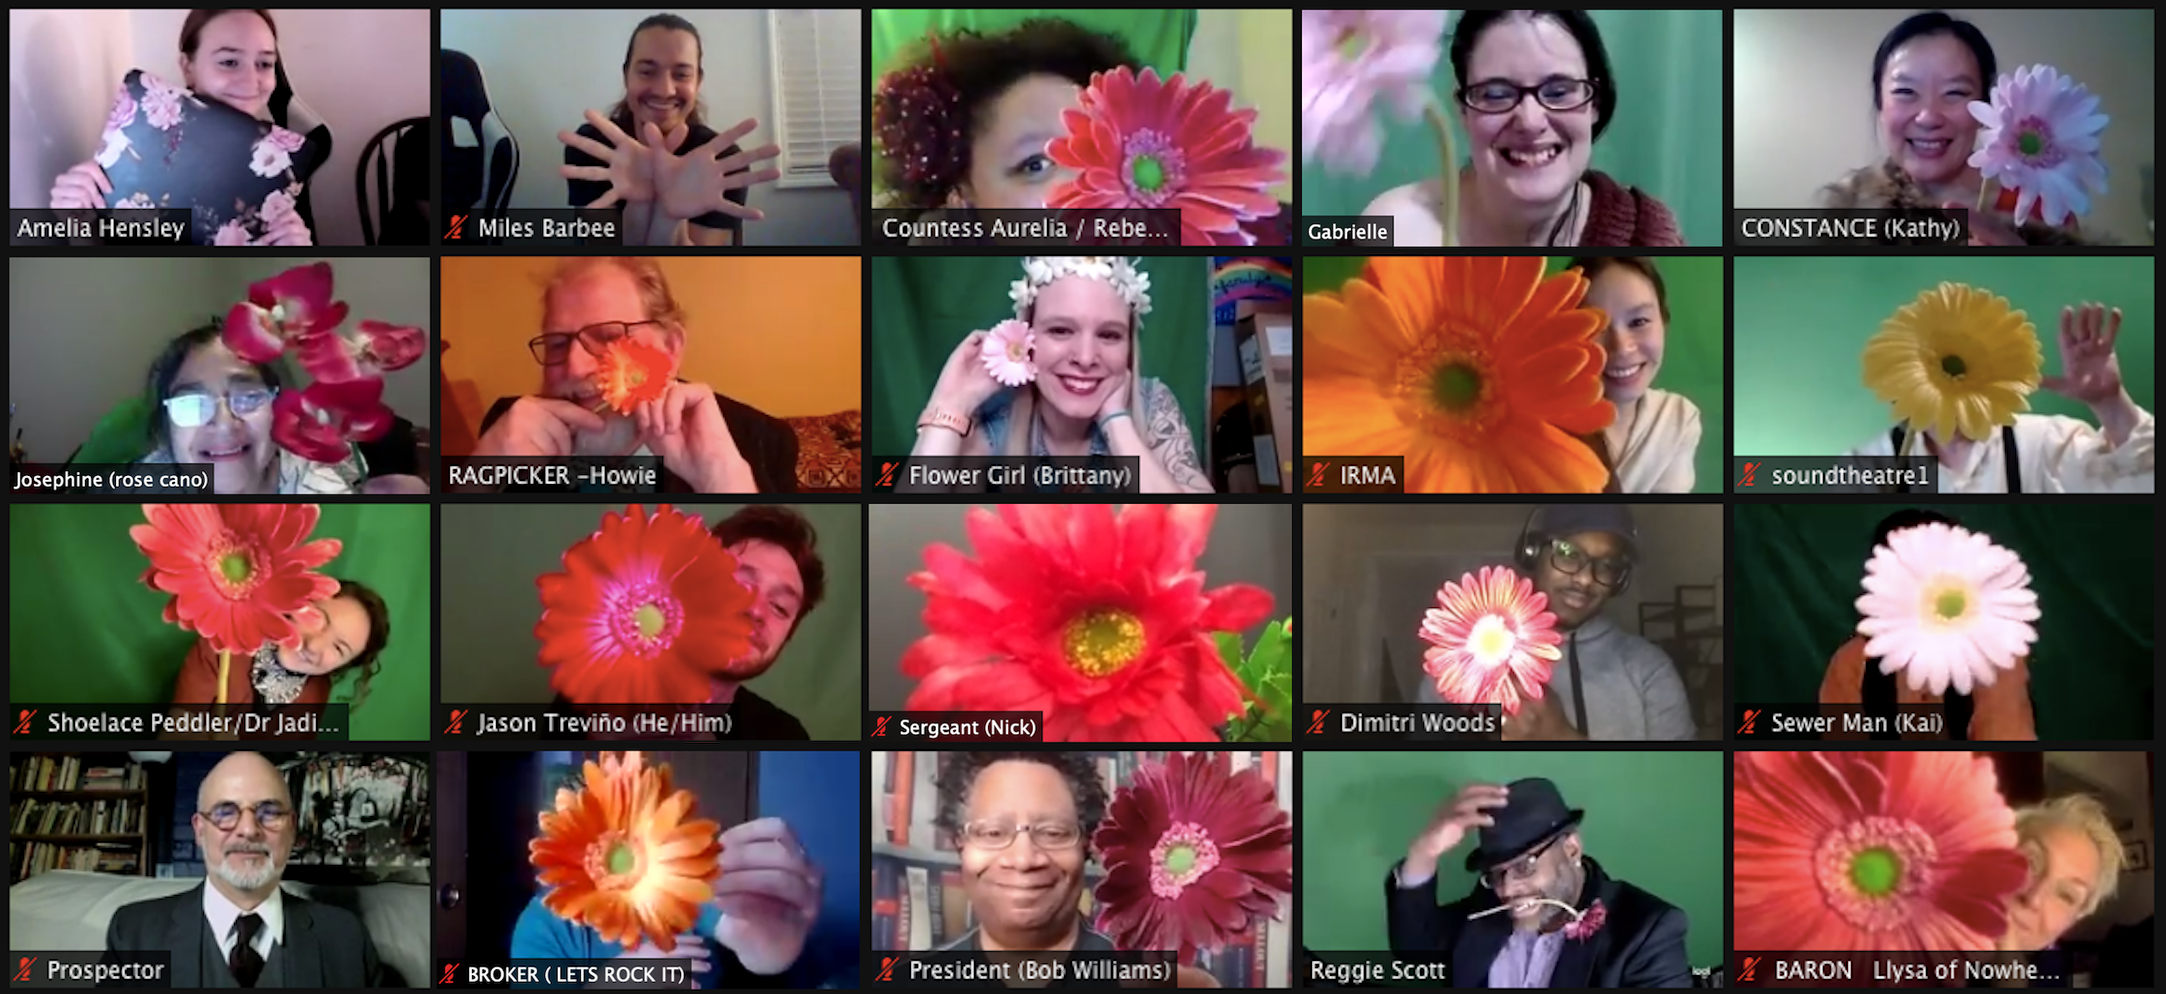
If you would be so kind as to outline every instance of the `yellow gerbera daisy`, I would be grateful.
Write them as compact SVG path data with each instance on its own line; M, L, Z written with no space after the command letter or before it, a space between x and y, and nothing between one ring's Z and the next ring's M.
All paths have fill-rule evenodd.
M1944 282L1898 310L1866 345L1863 355L1863 382L1892 407L1896 419L1945 439L1958 435L1976 441L1987 440L1997 428L2014 424L2016 415L2028 409L2028 396L2040 383L2043 357L2035 328L2023 311L2011 309L2008 299L1963 284Z
M1307 454L1338 456L1405 456L1406 491L1440 493L1598 493L1608 481L1609 471L1584 438L1611 424L1616 412L1602 394L1603 349L1593 340L1604 321L1600 311L1580 305L1589 283L1575 270L1544 278L1542 257L1377 257L1340 292L1303 297L1302 450Z

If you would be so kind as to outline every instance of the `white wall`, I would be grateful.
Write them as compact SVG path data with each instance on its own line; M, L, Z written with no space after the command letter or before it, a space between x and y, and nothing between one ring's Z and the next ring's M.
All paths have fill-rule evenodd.
M1839 10L1736 10L1734 17L1733 79L1734 207L1808 207L1820 187L1882 158L1871 100L1871 61L1882 37L1910 12ZM2153 166L2155 92L2153 10L2052 9L1949 11L1975 24L1992 44L2001 74L2042 62L2071 73L2101 99L2100 109L2113 119L2102 137L2110 187L2081 225L2127 243L2148 242L2142 205L2141 171Z
M151 362L171 339L228 312L252 282L314 260L239 256L177 259L49 258L10 260L8 302L8 394L17 411L10 428L22 429L32 460L61 461L86 440L97 422L122 401L143 391ZM419 326L436 335L430 300L430 262L425 259L346 259L334 261L337 299L350 304L349 330L363 318ZM432 348L421 362L386 377L385 404L419 426L433 425L432 384L436 369Z
M44 207L57 173L93 155L117 85L129 69L140 68L174 81L180 80L178 41L186 10L10 10L11 85L10 204ZM362 147L383 127L406 117L429 117L432 70L430 10L271 10L279 29L281 55L296 94L330 125L334 136L333 154L310 181L318 245L360 245L361 233L352 190Z
M622 64L633 30L653 10L442 10L442 46L471 55L481 68L497 111L520 144L521 165L511 204L515 208L559 208L567 206L568 187L559 172L565 152L556 132L576 130L588 109L606 113L624 94ZM760 127L738 144L748 149L775 141L767 10L672 10L698 27L704 50L705 81L701 89L708 125L719 132L748 117L760 120ZM858 244L858 232L846 193L838 187L783 189L769 183L751 191L749 203L766 213L766 221L745 223L747 246Z

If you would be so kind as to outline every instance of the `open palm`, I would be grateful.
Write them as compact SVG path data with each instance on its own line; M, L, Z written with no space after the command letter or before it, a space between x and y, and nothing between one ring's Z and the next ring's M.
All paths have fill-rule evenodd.
M655 155L654 147L660 143L644 144L628 135L600 112L588 110L585 117L602 135L605 141L597 141L572 132L559 131L559 141L604 163L600 166L562 166L559 173L564 179L608 183L611 187L602 197L582 207L590 209L610 207L621 203L642 202L655 199L654 168L656 160L671 157Z
M661 208L670 217L684 221L717 211L740 219L759 220L765 216L761 211L734 203L725 196L728 192L779 179L779 171L772 168L753 170L752 166L779 158L780 148L771 144L749 152L721 155L757 127L757 120L748 119L697 148L680 155L662 154L654 162L654 184ZM666 137L651 123L641 133L647 145L660 149L675 150L682 148L689 131L681 126Z
M2059 341L2062 358L2060 375L2042 377L2041 386L2093 407L2111 400L2122 393L2124 382L2114 348L2122 321L2122 313L2118 308L2108 312L2103 304L2087 303L2078 308L2064 308L2060 316Z

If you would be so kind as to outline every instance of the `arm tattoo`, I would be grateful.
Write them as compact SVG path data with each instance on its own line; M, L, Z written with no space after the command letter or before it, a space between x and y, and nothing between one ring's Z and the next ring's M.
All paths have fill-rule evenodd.
M1150 442L1152 451L1157 454L1174 482L1186 489L1212 493L1208 478L1201 471L1199 458L1190 432L1169 387L1159 382L1151 393L1150 410Z

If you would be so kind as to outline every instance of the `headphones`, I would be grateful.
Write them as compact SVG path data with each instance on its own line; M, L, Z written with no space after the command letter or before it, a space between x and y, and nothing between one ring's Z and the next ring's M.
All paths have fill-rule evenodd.
M1544 516L1547 504L1535 508L1527 517L1514 550L1514 562L1530 579L1534 577L1544 557L1544 551L1553 539L1538 523ZM1628 559L1616 587L1606 588L1611 596L1622 594L1630 585L1632 574L1632 564Z

